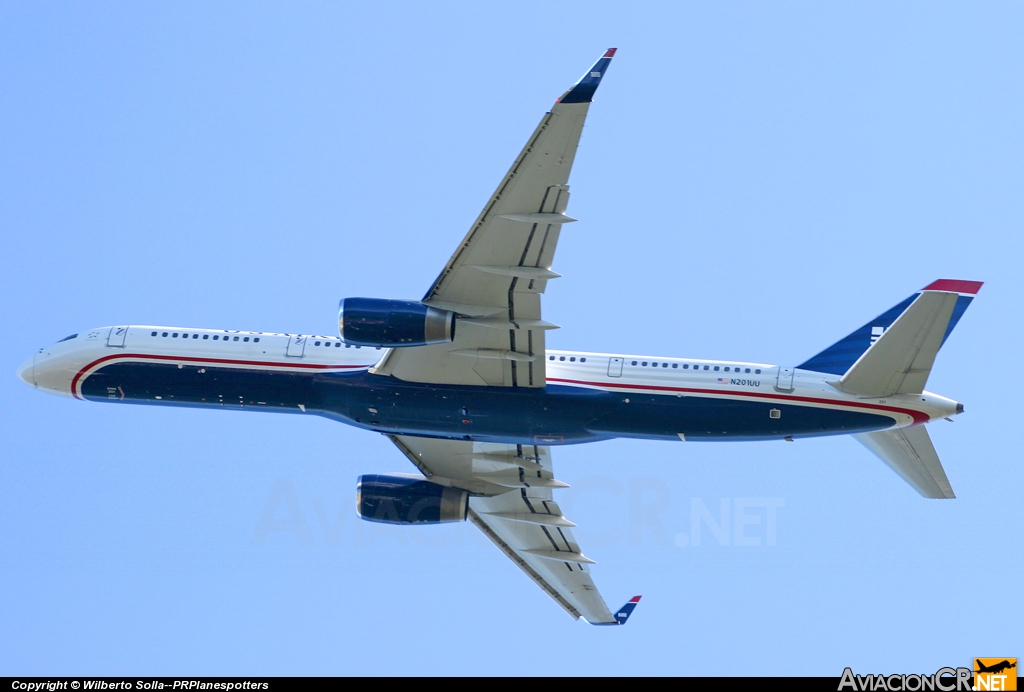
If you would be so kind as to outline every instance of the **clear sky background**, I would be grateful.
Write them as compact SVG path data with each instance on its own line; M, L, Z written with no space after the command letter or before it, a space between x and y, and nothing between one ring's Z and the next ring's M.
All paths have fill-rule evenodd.
M811 674L929 672L979 656L1024 656L1022 617L1021 319L1024 198L1024 6L1019 3L562 3L0 3L0 286L6 335L0 348L0 674ZM136 323L332 334L342 296L421 297L547 108L609 45L620 48L593 105L571 179L573 225L563 233L544 307L553 348L799 363L937 277L987 281L938 358L928 389L966 403L965 415L929 426L958 499L926 501L852 439L722 444L615 441L555 450L557 476L574 486L559 496L610 606L645 596L626 628L597 628L573 621L469 524L411 528L368 525L353 514L355 477L363 473L413 470L387 440L321 418L86 404L33 391L15 378L16 367L40 346L93 326Z

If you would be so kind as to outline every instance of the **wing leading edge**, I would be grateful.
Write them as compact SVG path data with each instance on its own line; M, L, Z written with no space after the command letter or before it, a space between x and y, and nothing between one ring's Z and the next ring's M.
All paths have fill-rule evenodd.
M540 298L549 280L560 276L550 270L562 226L576 220L566 214L569 197L568 179L591 100L616 51L610 48L574 86L567 91L544 117L459 246L424 297L424 304L462 314L453 343L389 350L373 372L409 381L489 386L540 387L545 386L545 332L558 326L542 319Z
M459 313L455 339L451 343L391 349L371 372L414 382L491 386L545 387L545 332L558 326L542 320L540 298L549 280L560 276L550 269L562 226L576 220L566 214L569 195L568 179L591 100L616 51L610 48L555 104L544 117L459 246L424 297L424 304ZM430 481L470 492L468 518L525 573L572 616L596 625L624 625L640 600L638 595L612 614L590 576L591 559L583 554L570 529L576 525L564 517L553 497L553 489L569 487L553 477L549 447L402 436L388 436Z
M443 485L470 491L468 518L518 567L575 619L583 618L592 625L624 625L641 597L636 597L614 613L609 610L592 579L589 566L595 562L583 554L571 531L575 524L566 518L553 498L553 490L569 486L554 479L549 448L545 447L399 436L389 437L430 481Z

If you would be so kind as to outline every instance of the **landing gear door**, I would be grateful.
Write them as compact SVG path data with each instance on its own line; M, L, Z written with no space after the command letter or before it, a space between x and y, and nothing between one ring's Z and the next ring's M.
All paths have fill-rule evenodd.
M129 327L127 326L116 326L111 328L108 336L107 343L107 347L118 347L123 348L125 345L125 340Z
M289 357L299 358L303 357L305 345L308 337L304 335L294 335L289 338L286 354Z
M623 359L618 357L613 357L609 359L608 371L607 373L609 377L621 377L623 365Z
M793 391L794 387L793 381L794 379L794 368L779 367L776 388L777 390L786 392Z

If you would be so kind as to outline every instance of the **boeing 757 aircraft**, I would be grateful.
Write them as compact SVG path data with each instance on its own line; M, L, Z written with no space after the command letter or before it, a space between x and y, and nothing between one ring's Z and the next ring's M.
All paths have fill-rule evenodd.
M21 366L18 375L33 387L81 400L318 415L388 436L419 473L361 476L357 486L357 511L364 520L401 524L470 521L569 614L597 625L625 624L640 597L611 612L591 579L590 565L554 497L565 485L553 473L552 447L624 437L676 441L783 440L830 435L853 435L926 498L953 498L953 491L923 424L963 412L962 404L924 390L936 355L982 284L978 282L942 279L932 283L796 367L752 362L547 350L546 332L559 327L542 316L540 295L558 274L551 269L562 226L568 223L569 175L590 103L616 52L611 48L546 113L462 242L420 301L350 297L340 302L339 337L142 325L103 327L75 334L41 350Z

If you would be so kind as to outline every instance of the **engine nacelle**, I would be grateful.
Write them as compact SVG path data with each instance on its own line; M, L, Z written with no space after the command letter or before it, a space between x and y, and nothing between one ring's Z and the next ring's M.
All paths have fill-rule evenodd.
M454 340L456 320L453 312L433 308L416 301L363 298L347 298L341 301L339 308L339 333L342 340L353 345L381 347L405 347L450 342Z
M357 512L362 519L373 522L395 524L433 524L466 520L467 515L469 494L465 491L454 488L442 486L419 477L380 475L360 475L357 484L357 495L356 504Z

